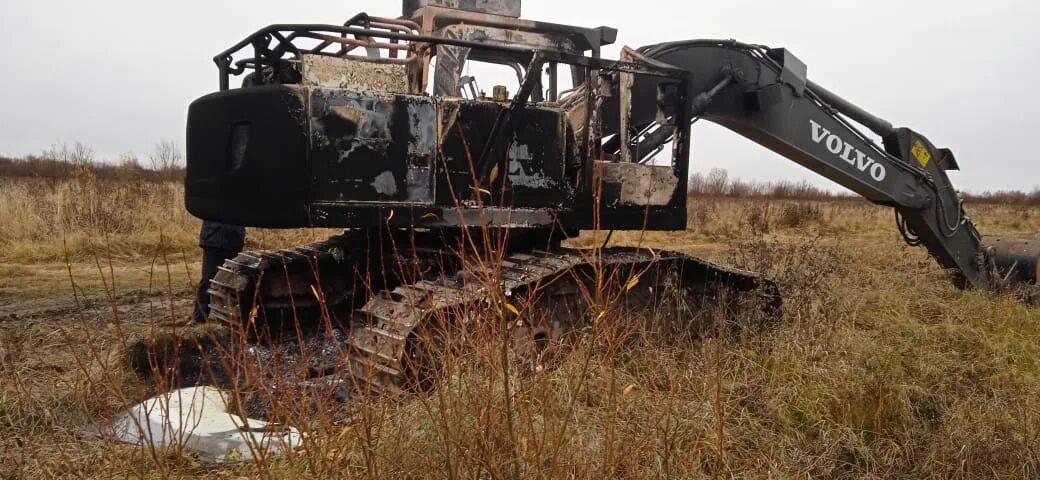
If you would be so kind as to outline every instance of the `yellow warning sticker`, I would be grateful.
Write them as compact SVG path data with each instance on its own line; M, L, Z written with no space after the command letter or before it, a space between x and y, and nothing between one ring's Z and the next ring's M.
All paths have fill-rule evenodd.
M932 157L927 147L920 140L916 140L912 148L911 152L916 159L917 159L921 166L923 168L927 167Z

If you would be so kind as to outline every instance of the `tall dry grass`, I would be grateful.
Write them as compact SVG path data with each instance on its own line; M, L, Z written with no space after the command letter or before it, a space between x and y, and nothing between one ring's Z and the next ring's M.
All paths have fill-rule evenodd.
M184 188L180 182L168 181L124 180L98 177L91 168L77 169L71 178L55 179L23 178L0 178L0 262L28 264L64 261L67 255L78 261L111 255L124 260L155 255L157 251L188 253L195 257L201 222L184 209ZM330 231L307 229L289 231L250 229L248 240L251 247L277 248L327 237Z
M96 254L104 247L123 255L134 255L153 250L162 244L167 248L190 247L200 224L183 209L183 187L173 182L129 182L97 179L87 170L82 170L78 176L66 180L24 179L0 179L0 260L24 263L58 261L64 258L66 252L75 257Z
M286 457L226 467L211 467L178 453L116 444L80 435L81 430L156 390L127 371L122 356L132 342L166 334L190 304L162 296L130 302L116 295L101 305L30 318L0 320L0 478L970 478L1034 478L1040 473L1040 313L1008 296L955 290L925 252L902 245L890 211L857 202L691 198L690 231L616 233L612 243L681 250L766 274L779 282L786 299L784 319L768 327L745 330L718 329L702 336L658 334L662 325L688 322L692 313L637 315L617 310L568 347L544 370L532 372L502 355L506 335L492 328L458 355L447 355L444 374L431 394L361 400L349 425L337 423L332 408L315 408L311 398L281 395L283 416L308 434L304 448ZM23 226L0 242L8 256L19 242L60 245L53 232L85 232L133 247L133 236L162 230L172 245L193 246L196 224L165 204L165 199L181 196L177 187L108 192L98 183L95 198L71 185L44 188L21 182L17 194L4 183L0 221ZM1030 207L968 206L985 233L1034 234L1040 230L1040 211ZM103 199L120 195L138 210L128 223L103 209L117 205ZM266 245L287 246L312 233L256 234ZM52 210L27 202L14 209L5 200L39 193ZM95 199L95 208L61 209L84 195ZM572 244L598 246L605 236L588 233ZM93 261L90 248L82 247L72 262ZM501 312L482 312L486 321L499 322ZM177 327L181 336L208 334ZM113 230L121 224L137 228L124 233ZM143 252L156 245L141 241Z

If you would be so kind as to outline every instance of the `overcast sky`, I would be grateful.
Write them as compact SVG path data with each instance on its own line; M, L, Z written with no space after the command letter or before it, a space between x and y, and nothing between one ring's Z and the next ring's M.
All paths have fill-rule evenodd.
M976 191L995 189L1031 189L1040 185L1040 166L1033 152L1040 98L1035 87L1040 68L1036 22L1040 19L1040 1L872 0L703 1L683 0L600 1L524 0L524 17L585 26L609 25L620 29L618 45L604 54L615 58L620 45L640 46L665 41L698 38L735 38L745 42L787 47L809 65L809 78L897 125L909 126L928 136L936 145L952 147L964 171L953 176L958 188ZM263 25L288 22L337 23L360 11L383 16L400 15L398 0L229 1L3 0L0 15L0 155L36 154L58 141L81 141L93 147L101 158L113 159L127 151L146 157L160 138L183 143L186 110L192 100L216 89L217 76L211 57ZM692 157L695 172L722 166L738 177L762 179L806 179L824 187L832 184L810 172L715 125L697 124Z

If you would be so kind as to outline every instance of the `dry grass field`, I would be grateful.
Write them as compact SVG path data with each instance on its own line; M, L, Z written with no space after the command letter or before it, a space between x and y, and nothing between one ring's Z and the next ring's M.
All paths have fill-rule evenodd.
M134 341L185 328L198 268L195 241L198 222L183 211L179 184L98 180L86 173L67 180L0 179L0 478L955 478L1037 478L1040 474L1040 312L1006 295L955 290L924 250L904 246L890 211L853 199L818 201L692 197L689 231L670 233L617 233L611 244L673 249L763 273L778 281L786 299L783 318L773 325L697 336L645 334L619 343L611 328L597 328L544 371L527 375L496 359L494 338L461 360L433 394L366 401L350 426L323 421L320 412L301 424L307 435L303 448L285 457L216 468L179 453L111 443L82 434L86 428L154 392L123 367L124 351ZM983 233L1031 236L1040 232L1040 206L967 205ZM325 236L321 231L250 231L252 247L284 247ZM580 246L596 246L604 236L588 234L571 242Z

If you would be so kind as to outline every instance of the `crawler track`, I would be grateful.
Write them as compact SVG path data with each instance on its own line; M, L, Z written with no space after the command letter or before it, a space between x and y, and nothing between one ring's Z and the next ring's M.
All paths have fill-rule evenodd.
M226 263L212 283L211 320L258 330L257 322L311 319L324 315L349 332L345 337L347 359L338 359L333 367L323 366L319 370L342 379L345 375L357 387L380 393L396 393L426 386L437 367L430 332L445 338L463 331L470 312L482 312L484 317L507 319L517 353L536 356L565 335L579 331L594 321L587 309L597 294L613 296L614 301L639 308L656 307L668 286L678 286L687 303L698 306L715 305L722 298L730 304L752 304L772 315L779 311L780 299L775 284L752 273L723 267L684 254L632 248L614 248L595 251L561 248L513 253L495 260L466 262L441 251L413 249L397 250L390 263L398 265L404 279L410 270L414 281L384 280L377 294L366 294L363 304L354 292L362 262L373 260L360 256L362 238L350 233L308 246L273 252L247 252Z
M589 302L597 276L626 291L612 298L631 307L636 304L646 307L660 299L655 290L663 293L668 282L675 279L691 302L698 305L713 303L726 295L733 295L733 301L750 301L774 314L779 310L779 296L774 284L752 273L718 266L691 256L672 252L655 252L647 249L617 248L600 250L598 258L590 251L561 248L550 251L509 254L495 267L475 266L461 270L454 276L406 285L373 297L359 311L362 325L351 333L356 354L352 358L356 377L379 391L395 391L416 381L422 382L430 367L427 356L422 355L423 343L431 340L420 331L436 322L490 308L502 310L502 317L509 319L515 353L537 355L558 338L587 326L592 319L588 312L568 311L558 315L548 310L565 307L558 298L571 297L573 307ZM488 285L496 285L500 292L490 292Z
M209 321L234 326L242 326L244 322L254 322L259 318L286 317L290 320L295 316L312 313L321 308L334 308L348 299L348 285L361 258L357 253L363 246L363 237L347 232L313 244L277 251L249 251L241 253L221 266L211 283L209 291L211 299ZM321 293L324 305L320 303L315 293Z

